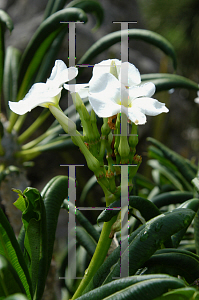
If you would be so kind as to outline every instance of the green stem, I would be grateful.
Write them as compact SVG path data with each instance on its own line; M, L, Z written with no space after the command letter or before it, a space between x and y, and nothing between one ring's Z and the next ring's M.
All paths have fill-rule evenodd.
M22 146L22 150L26 150L32 148L42 141L46 138L58 132L61 127L61 125L57 125L56 127L49 129L44 133L35 139L28 143Z
M22 143L30 137L28 136L31 136L40 126L47 118L50 114L49 110L44 110L31 126L18 137L18 143L20 144Z
M14 126L18 118L18 115L11 111L10 117L9 120L9 124L7 128L7 132L10 133L11 133Z
M19 131L24 123L27 116L27 114L23 114L25 115L20 115L16 122L14 126L14 130L17 132L19 132Z
M105 259L111 243L112 241L113 240L109 238L110 231L111 233L111 228L115 221L116 221L116 217L114 217L108 222L104 222L104 223L100 237L94 254L92 258L88 268L85 273L84 277L81 282L78 288L73 296L71 300L73 300L81 296L84 290L91 280L96 272L102 264L103 263Z

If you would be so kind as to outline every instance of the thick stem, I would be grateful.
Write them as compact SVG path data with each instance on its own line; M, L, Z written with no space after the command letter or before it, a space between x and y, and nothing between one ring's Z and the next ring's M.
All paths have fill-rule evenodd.
M113 240L109 238L110 231L111 233L111 228L114 223L117 217L113 217L109 222L104 222L103 228L94 254L82 280L78 288L73 296L71 300L73 300L81 296L84 290L91 280L96 272L102 264L103 263L105 259L111 243L112 241Z

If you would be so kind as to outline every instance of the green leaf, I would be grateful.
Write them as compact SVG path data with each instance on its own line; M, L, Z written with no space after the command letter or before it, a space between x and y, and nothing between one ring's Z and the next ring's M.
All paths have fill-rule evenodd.
M7 113L8 117L10 114L10 110L8 106L8 101L16 101L18 87L17 84L18 76L19 64L21 56L21 54L19 50L11 46L7 48L5 59L4 72L4 77L3 86L4 98L6 106Z
M68 28L64 28L66 29L58 33L44 57L41 63L36 76L35 81L36 82L42 82L46 81L46 77L48 73L49 74L53 67L55 61L58 56L58 53L61 47L63 41L65 37L66 33L68 33Z
M63 202L68 196L68 177L66 176L57 176L53 178L52 178L44 188L41 193L46 211L47 233L48 240L47 251L48 260L47 265L47 271L49 269L52 257L55 238L55 233L56 231L58 218L60 209Z
M183 203L183 202L192 198L193 198L193 192L181 191L173 191L169 192L163 193L153 197L151 200L158 208L160 208L164 206L169 206L167 205L174 204Z
M158 275L154 274L156 275L151 275L135 276L125 277L121 279L115 280L113 282L106 284L87 293L76 299L81 300L87 300L91 299L100 300L126 288L140 282L147 281L153 279L157 279L161 280L165 278L166 279L171 279L171 277L167 275Z
M94 174L87 182L84 187L81 193L80 199L80 203L83 203L85 200L88 193L91 189L97 182L96 176Z
M103 21L104 17L104 11L101 5L98 1L92 0L74 0L70 2L66 7L73 7L80 8L87 13L92 13L96 16L97 20L97 24L96 25L92 30L93 31L97 30L101 25Z
M160 212L159 209L150 201L142 197L136 196L129 196L129 208L133 208L139 211L140 212L140 216L146 221L147 221L161 213ZM121 202L122 201L118 200L116 201L115 201L99 215L97 221L100 222L106 222L110 220L113 216L117 215L120 210L121 209L116 210L112 210L112 208L121 207ZM138 218L140 217L138 216L137 216Z
M9 262L4 256L0 254L0 298L1 300L3 296L5 297L12 294L17 293L24 293L25 295L25 290L21 281L18 275L15 270Z
M199 300L199 293L195 288L189 287L184 287L186 288L181 288L173 290L174 291L169 291L169 292L164 294L160 297L153 299L156 300Z
M147 138L148 141L154 144L157 148L161 150L164 155L164 157L168 159L177 167L179 171L190 184L192 180L195 177L197 170L196 166L193 166L188 159L183 158L183 157L170 149L158 141L152 138ZM194 171L195 169L195 173Z
M85 229L79 226L77 226L76 229L76 239L79 243L82 247L83 246L90 256L91 257L92 257L95 251L97 243L92 238L87 232Z
M198 84L191 80L179 75L174 74L160 73L154 73L152 74L147 74L141 75L141 79L144 83L145 82L149 81L154 83L156 87L156 92L158 92L171 89L174 88L184 88L196 90L199 90Z
M182 183L176 177L174 171L173 172L164 166L163 166L156 160L150 160L146 163L148 163L148 165L156 170L158 170L158 172L169 180L174 186L176 188L182 191L184 190L183 187Z
M69 24L60 24L60 22L75 21L80 21L87 22L87 17L85 13L81 9L75 8L68 8L62 10L55 13L44 21L41 24L33 36L24 53L21 60L19 76L19 86L21 86L21 90L19 91L18 98L23 98L28 89L31 82L33 76L40 66L41 63L44 56L57 35L60 32L66 28Z
M152 256L155 251L159 248L175 233L187 226L187 223L191 222L195 214L192 210L188 209L182 209L182 208L168 213L162 214L152 219L142 226L143 229L140 231L129 245L129 248L126 249L122 255L121 259L117 263L109 274L104 283L111 282L113 277L119 277L120 273L120 264L127 262L129 257L129 274L132 275Z
M179 275L185 278L186 281L190 284L194 282L198 277L199 267L199 263L198 259L196 259L189 255L182 253L172 252L168 253L162 253L153 255L148 261L143 264L143 268L146 268L146 271L143 273L149 274L160 273L164 272L165 273L173 276L177 276Z
M67 209L69 212L76 216L77 219L80 224L88 233L96 242L98 241L100 236L99 232L95 229L88 219L82 214L80 210L76 209L76 207L68 200L64 200L62 207L63 208Z
M29 299L32 299L32 285L30 277L27 266L24 259L23 255L10 224L4 214L2 210L0 208L0 254L4 256L10 263L15 270L19 277L23 285L27 295Z
M10 32L12 31L14 27L13 24L12 20L8 14L4 11L2 10L0 10L0 23L4 24Z
M120 256L121 250L120 246L118 246L108 257L100 267L87 287L84 291L84 293L100 286L101 286L107 276L110 272L113 265L116 264ZM144 227L143 226L145 225L141 226L132 233L129 236L129 243L137 236ZM123 242L126 243L126 240Z
M176 55L174 50L171 44L164 38L160 35L154 32L148 30L138 29L131 29L127 30L124 30L121 34L121 31L114 32L107 35L103 37L93 44L87 51L79 61L78 64L90 63L91 60L99 54L106 50L113 45L119 42L121 42L121 35L123 36L127 36L128 34L129 39L135 39L142 40L157 47L172 58L174 68L176 69L177 64Z
M145 188L151 191L154 188L155 184L147 178L144 176L138 173L137 173L134 178L136 183L136 185L141 186L139 187Z
M46 254L47 252L47 241L46 218L46 214L44 205L43 200L38 190L34 188L26 188L23 193L19 192L19 197L14 204L18 209L22 210L22 219L25 231L24 247L25 251L25 255L27 262L29 266L29 271L32 281L33 291L37 297L41 297L43 293L45 285L45 281L47 276L47 266L48 258Z
M199 206L199 200L198 198L195 198L188 200L180 205L180 206L175 209L186 208L191 209L196 213L197 213ZM188 222L186 227L182 229L178 232L172 236L172 239L173 247L176 248L178 247L180 242L185 234L188 227L189 227L190 223Z
M153 297L157 297L170 290L170 289L181 288L179 287L184 287L184 284L182 280L175 278L159 278L155 279L152 279L143 281L135 284L122 290L111 295L103 299L106 300L132 300L130 299L137 300L150 300L155 298Z
M11 32L13 28L13 24L11 19L7 13L2 10L0 10L0 94L1 96L1 92L3 80L4 64L5 49L4 36L5 31L5 27L7 27L10 31Z
M192 183L196 189L198 193L199 191L199 178L197 177L195 177L192 181Z

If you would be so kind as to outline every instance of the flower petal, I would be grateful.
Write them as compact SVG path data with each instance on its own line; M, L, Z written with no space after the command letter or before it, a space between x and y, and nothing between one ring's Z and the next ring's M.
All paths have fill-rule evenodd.
M140 109L140 111L147 115L151 116L155 116L160 114L161 113L165 112L166 113L169 111L167 107L166 108L165 103L162 103L155 99L146 97L142 97L144 98L138 98L134 100L133 99L132 106L133 110L136 107Z
M49 87L44 83L35 83L31 88L29 91L26 95L24 99L24 100L30 98L28 97L41 98L48 98L57 96L61 91L62 89L62 87Z
M65 89L70 91L71 93L76 92L80 95L81 98L85 98L88 97L89 86L88 82L87 84L64 84L64 87Z
M139 70L132 64L128 62L124 62L121 67L122 71L120 71L119 76L119 81L120 81L126 86L128 86L137 85L141 83L141 78ZM125 74L127 71L128 75L128 76L123 75L121 74Z
M121 61L117 59L107 59L109 60L104 60L99 63L94 65L93 70L93 77L97 77L96 78L104 74L105 73L110 73L110 68L112 61L114 61L117 69L117 71L118 75L120 71Z
M197 91L197 94L198 98L197 96L194 100L195 103L199 104L199 95L199 91Z
M9 101L9 106L12 111L19 115L22 115L30 111L34 108L38 106L42 106L47 107L49 103L50 104L55 104L55 102L58 102L57 99L53 98L33 98L29 97L28 99L23 98L25 99L18 101L20 102L13 102ZM60 96L59 97L60 99Z
M137 107L130 107L132 108L128 108L128 117L131 121L137 125L142 125L146 123L146 117L144 113Z
M114 115L120 112L121 108L121 105L118 104L113 102L114 101L109 101L109 99L107 98L104 99L104 97L102 98L99 97L97 98L91 95L90 97L89 95L89 101L92 107L96 114L100 117L109 117Z
M46 83L48 86L59 87L69 80L71 80L76 77L78 73L78 69L75 67L73 67L67 68L66 64L61 60L56 60L49 79L48 78Z
M99 117L107 117L112 116L117 113L120 112L121 106L119 103L121 102L121 91L120 86L121 88L121 83L117 80L115 76L109 73L106 73L97 78L93 76L91 80L90 79L89 86L89 101L94 110Z
M130 87L128 91L129 91L129 96L131 100L132 100L139 97L151 97L155 92L155 86L152 82L148 82L139 86L134 86Z
M89 83L89 92L92 93L108 92L108 94L114 93L116 89L120 89L121 85L121 84L115 76L109 73L105 73L96 78L97 77L92 77ZM107 96L108 98L108 95Z
M194 99L194 102L198 104L199 104L199 97L198 97Z

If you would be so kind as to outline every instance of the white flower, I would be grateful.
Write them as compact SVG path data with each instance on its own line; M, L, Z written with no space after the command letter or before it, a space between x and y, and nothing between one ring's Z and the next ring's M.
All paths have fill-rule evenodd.
M198 97L194 99L194 102L198 104L199 104L199 91L197 91L197 95Z
M24 98L18 102L9 102L10 109L17 114L22 115L30 111L37 106L48 107L49 104L54 105L58 105L61 96L61 92L64 83L71 80L76 77L78 73L78 68L74 67L67 68L64 62L60 60L56 60L49 79L47 79L46 83L35 83L31 88Z
M167 113L169 111L164 104L150 97L155 93L155 85L151 82L141 84L141 79L139 71L134 65L127 62L121 63L121 61L116 59L112 60L105 60L94 66L93 71L93 75L89 83L89 92L88 94L90 103L96 114L100 117L109 117L121 112L125 113L129 119L137 125L146 123L146 115L155 116L163 112Z

